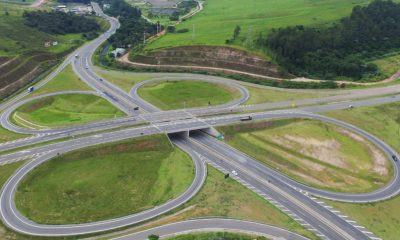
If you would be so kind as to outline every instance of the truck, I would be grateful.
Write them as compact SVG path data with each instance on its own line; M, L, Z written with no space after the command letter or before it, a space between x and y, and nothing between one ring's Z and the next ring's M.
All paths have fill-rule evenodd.
M240 121L249 121L253 119L252 116L244 116L246 117L242 117L241 116Z

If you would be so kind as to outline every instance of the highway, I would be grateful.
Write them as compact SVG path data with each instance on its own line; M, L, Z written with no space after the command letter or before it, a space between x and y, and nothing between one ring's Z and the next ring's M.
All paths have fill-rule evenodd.
M36 98L18 101L27 96L25 92L0 106L5 111L1 118L1 124L10 130L37 135L18 141L0 145L1 151L71 136L80 136L74 139L33 148L0 156L0 164L5 164L26 159L33 158L18 170L5 184L0 195L0 217L7 227L21 233L37 236L69 236L103 232L143 222L168 212L186 202L196 194L204 183L206 172L205 161L225 173L237 170L239 176L233 176L236 180L273 204L308 229L324 239L377 239L375 235L341 217L312 196L351 202L368 202L384 200L398 194L400 186L398 162L394 163L395 175L392 182L377 191L363 194L336 193L313 188L294 181L278 172L258 163L257 161L233 148L198 130L241 122L240 117L251 115L254 120L266 120L286 118L303 118L314 119L334 124L352 131L366 138L382 150L390 159L393 154L400 157L389 145L369 133L347 123L319 115L314 113L347 108L349 104L360 106L399 101L400 96L387 96L369 99L357 99L366 97L379 96L378 92L388 94L395 94L397 90L389 90L385 87L379 88L376 92L365 89L319 99L301 100L303 105L312 105L290 110L280 110L252 113L228 114L258 109L273 109L283 107L286 103L261 104L249 106L239 106L249 98L247 90L239 85L233 84L241 93L241 98L226 105L207 108L187 109L162 112L154 106L146 102L137 95L137 86L128 94L106 80L99 77L93 70L91 59L94 52L119 26L118 21L103 14L96 4L94 4L97 13L107 19L111 24L111 29L97 39L77 50L76 53L79 57L70 56L54 73L53 77L68 63L72 63L73 68L80 78L93 88L96 92L85 92L103 97L126 113L129 117L65 128L36 130L21 128L10 123L9 119L12 112L19 106ZM31 170L57 155L85 147L139 136L168 133L171 141L190 155L195 163L195 178L191 186L180 196L152 209L120 218L99 222L68 225L44 225L35 223L24 217L16 208L14 202L14 195L19 183ZM233 229L246 231L255 225L251 224L240 229L236 220L225 220L224 224L230 224ZM185 227L195 230L201 227L193 222L175 226L178 233ZM216 79L209 80L207 76L190 79L227 84L226 80ZM79 134L104 130L109 131L83 136ZM159 77L143 83L162 80L166 77ZM165 226L165 234L175 229ZM180 80L189 80L186 75L181 75ZM121 129L114 129L122 126L131 128ZM187 131L192 131L190 136L185 135ZM39 84L44 85L49 78ZM132 110L138 106L140 111ZM349 99L349 102L341 102Z

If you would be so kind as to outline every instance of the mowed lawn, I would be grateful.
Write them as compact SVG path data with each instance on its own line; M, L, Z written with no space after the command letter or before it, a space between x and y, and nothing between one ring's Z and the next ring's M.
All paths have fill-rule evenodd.
M0 143L6 142L14 140L25 137L29 136L30 135L21 134L13 132L10 131L0 126Z
M310 98L317 98L336 94L334 93L324 93L316 91L315 89L313 93L299 90L298 91L294 91L282 89L277 89L260 87L246 86L250 94L250 98L246 102L246 104L253 104L273 102L288 101L292 101Z
M195 81L185 81L167 81L152 83L143 86L139 88L138 93L143 99L164 110L185 108L202 107L211 105L213 106L227 103L235 99L240 97L240 92L235 89L225 85L221 85L207 82Z
M27 96L28 98L30 97L42 95L49 93L57 92L62 91L81 91L92 90L89 86L78 77L74 72L71 65L69 65L63 69L59 74L46 84L40 88L36 90Z
M155 78L151 76L146 76L146 73L143 73L143 75L131 75L131 73L124 72L108 71L109 72L98 71L97 74L119 87L126 92L129 92L135 84L139 83L139 82L153 78Z
M178 25L177 29L189 29L188 33L174 33L168 34L148 45L146 49L152 49L177 46L202 44L211 45L224 45L226 39L231 39L236 25L240 25L241 29L241 33L239 37L245 47L246 42L251 42L258 36L259 32L266 33L273 28L297 25L318 25L330 23L350 14L353 7L357 5L365 5L372 1L368 0L356 0L352 1L346 0L249 0L245 1L241 0L207 0L204 4L204 10L199 13L192 18Z
M24 215L36 222L46 224L62 224L91 222L119 217L145 210L160 204L181 194L190 186L194 176L193 164L189 156L177 148L173 147L165 135L151 136L126 140L116 143L105 144L79 150L59 156L41 165L35 169L24 178L16 193L16 206Z
M400 103L390 103L381 105L357 108L350 110L344 110L327 113L327 115L340 119L353 124L373 134L392 146L398 152L400 152ZM400 222L400 197L396 197L382 202L366 204L355 204L335 202L327 202L343 212L343 214L347 215L383 239L396 240L400 237L400 230L399 226Z
M259 236L253 235L248 235L240 233L220 232L211 232L209 233L202 233L186 234L175 236L176 237L167 238L167 240L204 240L208 239L210 240L214 239L223 240L267 240L267 238Z
M383 153L370 142L347 130L314 120L300 119L293 120L281 120L234 125L221 128L227 143L244 152L261 162L283 173L296 180L315 187L336 191L347 192L367 192L381 187L392 179L393 171L392 166Z
M103 98L94 95L84 94L66 94L64 95L57 95L35 100L20 107L14 112L13 119L17 124L27 126L25 125L36 127L54 127L85 123L90 122L124 116L124 113L119 110Z

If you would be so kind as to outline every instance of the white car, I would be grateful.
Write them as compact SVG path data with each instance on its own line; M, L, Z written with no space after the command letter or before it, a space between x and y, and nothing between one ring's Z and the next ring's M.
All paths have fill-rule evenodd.
M234 170L233 169L231 173L235 176L237 176L239 174Z

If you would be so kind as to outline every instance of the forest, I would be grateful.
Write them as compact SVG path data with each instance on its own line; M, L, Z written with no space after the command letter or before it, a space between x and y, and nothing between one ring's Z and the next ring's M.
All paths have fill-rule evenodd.
M121 26L116 33L109 38L109 41L115 49L117 47L122 47L126 48L129 46L134 46L138 44L143 42L144 37L148 38L153 35L157 33L157 24L153 24L146 21L141 15L142 14L140 10L130 5L123 0L114 0L107 2L102 0L102 3L110 3L110 9L105 9L105 13L119 18ZM159 25L159 29L161 28Z
M54 12L40 11L25 11L23 14L24 20L24 24L28 26L50 34L58 34L62 35L72 33L84 33L95 32L100 30L100 26L95 20L72 14L68 13L60 12L52 11Z
M367 6L358 6L354 7L350 16L343 18L338 22L328 27L322 28L298 26L277 29L273 29L268 36L264 36L260 35L256 40L256 44L272 53L274 60L284 68L289 73L299 76L327 79L334 79L345 77L355 80L359 80L366 76L379 74L378 70L376 65L368 63L368 60L381 56L400 47L400 4L391 1L375 0Z

